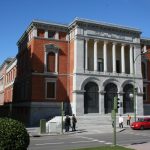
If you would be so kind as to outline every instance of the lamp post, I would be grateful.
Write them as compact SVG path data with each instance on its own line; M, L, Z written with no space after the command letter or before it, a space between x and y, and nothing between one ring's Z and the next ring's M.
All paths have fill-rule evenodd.
M134 99L135 95L134 97L134 92L132 93L130 93L129 96L131 99L132 101L133 99L134 105L134 120L136 120L136 101L135 103L136 99ZM133 87L133 89L134 89L134 88Z

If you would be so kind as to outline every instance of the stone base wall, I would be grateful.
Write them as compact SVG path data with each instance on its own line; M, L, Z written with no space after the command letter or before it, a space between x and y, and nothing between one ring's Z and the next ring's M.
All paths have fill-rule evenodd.
M150 115L150 104L144 104L144 115Z
M26 127L39 127L40 123L40 119L46 119L46 121L47 121L56 116L60 116L61 114L61 102L34 102L30 103L21 103L13 104L11 107L8 105L7 107L6 105L2 108L1 109L1 117L10 117L18 120L25 124ZM68 103L64 103L64 115L68 114L70 115L71 113L70 108L70 104ZM11 108L12 110L10 114L10 111L10 107Z

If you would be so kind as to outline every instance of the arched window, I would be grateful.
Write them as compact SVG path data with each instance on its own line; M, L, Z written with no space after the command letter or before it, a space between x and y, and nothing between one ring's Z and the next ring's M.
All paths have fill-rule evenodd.
M49 45L45 45L45 50L44 65L44 71L47 72L51 73L54 74L52 73L57 74L58 72L58 54L59 48L53 44L47 44Z
M47 55L47 72L55 72L55 53L51 52L50 51Z

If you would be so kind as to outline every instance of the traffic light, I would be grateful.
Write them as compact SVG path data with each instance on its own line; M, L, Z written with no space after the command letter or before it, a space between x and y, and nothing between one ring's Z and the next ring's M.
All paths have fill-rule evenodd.
M117 98L117 110L120 106L120 101L119 100L121 99Z
M114 110L117 110L120 106L120 100L119 102L120 99L116 97L114 97Z

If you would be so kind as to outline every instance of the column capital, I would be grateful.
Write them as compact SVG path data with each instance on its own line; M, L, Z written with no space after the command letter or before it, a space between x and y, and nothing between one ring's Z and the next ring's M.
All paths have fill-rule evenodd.
M130 48L133 48L135 46L132 44L130 44Z
M99 40L98 39L94 39L94 42L98 42Z
M125 43L121 43L121 46L126 46L126 44Z
M85 38L85 42L86 40L88 43L89 39L90 38Z
M117 45L117 42L112 42L113 45Z
M108 44L108 40L107 42L105 39L104 44Z

